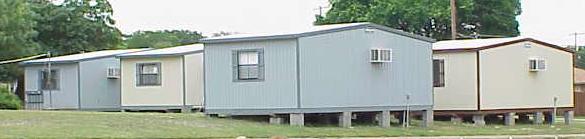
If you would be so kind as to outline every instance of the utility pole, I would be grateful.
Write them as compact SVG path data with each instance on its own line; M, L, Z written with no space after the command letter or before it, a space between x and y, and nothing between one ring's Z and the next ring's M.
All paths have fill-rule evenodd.
M457 13L456 4L456 0L450 0L451 14L451 38L452 40L456 40L457 38Z
M45 78L47 84L46 86L48 87L49 97L49 108L51 109L53 108L52 95L52 90L53 86L52 88L51 77L52 79L51 70L51 53L49 50L47 53L48 60L47 61L47 69L46 73L47 75L46 80Z
M577 37L580 35L585 35L585 33L579 33L575 32L575 33L570 34L574 36L574 43L575 51L579 51L579 47L577 45Z
M325 8L329 8L329 6L320 6L314 10L318 10L319 12L319 16L322 16L323 12L323 11Z

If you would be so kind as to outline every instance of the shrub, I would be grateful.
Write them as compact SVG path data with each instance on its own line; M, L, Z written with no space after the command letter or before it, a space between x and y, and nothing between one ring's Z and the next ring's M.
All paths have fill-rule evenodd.
M19 98L14 94L9 92L6 88L0 87L0 109L20 109L21 107L21 102Z

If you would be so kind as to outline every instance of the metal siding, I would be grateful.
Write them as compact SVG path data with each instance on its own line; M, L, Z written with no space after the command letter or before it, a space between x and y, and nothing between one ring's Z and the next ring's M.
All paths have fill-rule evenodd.
M110 67L115 68L119 68L120 64L119 60L113 57L105 58L92 60L88 61L80 62L80 70L81 80L80 84L81 90L81 108L84 109L115 109L119 108L120 104L120 79L109 79L106 77L107 73L107 69Z
M434 94L435 101L434 110L477 110L477 92L478 85L477 72L477 67L476 63L477 61L477 57L476 52L459 52L455 53L439 53L432 55L437 59L444 59L445 63L444 67L445 69L445 87L435 87L434 90L435 96ZM459 99L456 101L452 100L455 98Z
M194 54L186 55L184 56L185 60L185 81L186 97L187 105L199 106L203 106L203 53L196 53L198 54Z
M553 98L558 96L558 107L573 107L573 64L572 65L573 56L571 53L534 43L530 42L523 42L479 51L480 57L480 101L482 110L497 109L517 109L553 107L554 103ZM545 71L530 72L528 66L528 60L531 58L545 58L547 67ZM531 48L525 48L525 43L531 44Z
M50 69L55 69L59 70L59 89L50 91L43 91L43 109L78 109L78 100L77 63L72 64L52 64ZM46 68L44 65L36 65L34 66L29 66L25 67L25 91L40 91L40 84L39 71Z
M174 57L164 57L156 58L158 57L146 58L122 58L121 63L122 68L121 75L122 82L121 103L122 107L133 106L161 106L159 107L181 106L183 98L183 73L181 57L176 56ZM160 63L161 82L161 86L137 86L137 67L136 65L142 63Z
M228 43L206 44L205 49L205 98L205 106L207 110L218 109L260 109L283 108L296 108L297 104L296 97L297 93L296 86L296 55L295 50L296 44L295 40L273 40L269 41ZM232 50L243 49L257 49L260 48L264 50L265 73L265 77L264 81L254 82L234 82L232 78Z
M404 106L406 102L406 93L411 95L410 105L428 106L432 105L432 92L431 43L418 40L375 29L371 33L367 33L362 29L351 30L308 37L299 38L300 52L301 108L343 107L393 106ZM370 63L370 48L391 48L393 52L393 61L389 63Z

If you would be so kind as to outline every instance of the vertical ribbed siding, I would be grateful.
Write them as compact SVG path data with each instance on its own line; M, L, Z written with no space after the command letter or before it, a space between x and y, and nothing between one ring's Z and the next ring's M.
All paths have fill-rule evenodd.
M300 75L302 108L349 107L388 106L404 106L406 94L411 94L411 105L432 105L432 93L431 44L426 42L378 30L368 33L361 29L353 30L300 38ZM389 48L393 50L393 61L389 63L369 63L370 48Z
M296 63L295 48L296 44L295 40L271 40L273 41L249 42L228 43L212 44L206 44L205 49L205 91L206 109L258 109L281 108L296 108ZM256 82L233 82L232 51L242 49L263 49L264 53L265 77L264 81Z
M107 73L107 69L111 67L114 68L120 67L120 63L119 59L112 57L104 58L87 61L79 62L81 79L80 83L81 97L81 108L85 109L108 108L119 108L120 102L120 79L109 79L106 77Z
M78 109L78 82L77 63L67 64L52 64L51 69L59 70L59 89L55 90L47 91L48 90L43 91L43 108L68 109ZM34 65L25 67L26 73L25 78L25 91L40 91L40 79L38 76L40 70L46 69L45 65Z
M187 105L202 106L203 106L204 97L203 94L204 83L203 82L204 78L203 77L203 53L198 53L194 54L186 55L184 56L185 60L185 77L186 97Z

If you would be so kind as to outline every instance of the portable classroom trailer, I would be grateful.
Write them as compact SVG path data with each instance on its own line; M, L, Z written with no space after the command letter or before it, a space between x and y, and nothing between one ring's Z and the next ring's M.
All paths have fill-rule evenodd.
M119 60L115 58L115 55L132 52L140 51L145 49L132 49L128 50L107 50L84 53L26 61L19 63L24 66L25 80L25 109L53 109L103 111L118 111L120 107L119 98L119 66Z
M472 119L476 124L483 125L486 115L492 118L498 115L504 115L506 125L514 125L515 115L519 115L520 120L528 120L528 115L533 115L536 123L542 123L545 116L549 122L554 122L552 112L555 107L564 112L571 119L574 105L573 88L573 51L551 44L530 38L513 37L515 38L508 38L439 41L433 44L434 56L434 85L435 115L452 115L454 120L459 120L463 116L472 115Z
M381 125L387 127L389 123L390 112L401 112L407 109L421 113L421 110L427 125L432 121L432 69L431 65L432 53L431 44L434 40L383 26L369 23L342 24L315 26L307 30L291 32L229 36L203 39L205 46L205 113L212 115L216 114L237 115L271 115L270 122L279 123L283 121L282 117L289 117L291 125L304 125L304 114L323 114L328 113L339 114L339 124L345 127L350 127L352 115L363 112L376 112L382 116L379 121Z
M121 100L121 105L123 110L166 110L181 109L181 111L186 112L196 109L201 109L203 105L203 44L187 45L132 53L125 54L117 56L121 59L121 75L122 79Z

